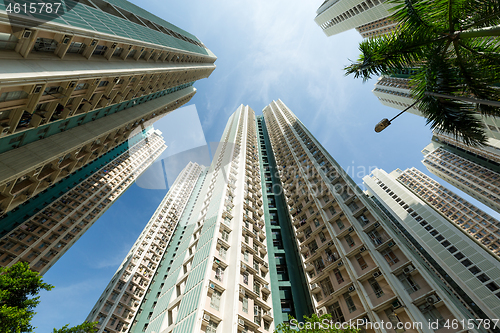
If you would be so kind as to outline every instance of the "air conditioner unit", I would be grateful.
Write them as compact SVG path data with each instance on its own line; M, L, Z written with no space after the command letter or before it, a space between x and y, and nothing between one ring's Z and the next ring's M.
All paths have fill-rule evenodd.
M99 84L101 79L97 78L99 79L95 79L93 84L96 85L98 85Z
M92 46L97 45L95 44L99 41L95 39L94 38L90 44L90 46Z
M338 264L339 267L343 265L343 263L341 260Z
M203 315L203 320L208 321L206 322L210 321L211 318L210 315L206 314Z
M43 87L42 85L36 85L33 90L32 92L33 94L37 94L40 93Z
M71 39L71 37L66 35L67 36L64 36L62 43L62 44L66 44L64 45L68 44Z
M32 31L28 29L26 29L23 31L22 38L23 38L27 39L31 37Z
M391 247L395 245L396 244L392 241L391 240L388 244L389 247Z
M211 283L209 285L210 290L211 289L215 289L215 284Z
M72 88L75 87L76 83L76 81L71 81L68 86L68 88Z
M411 265L409 265L403 269L403 273L408 274L409 274L416 269Z
M376 272L375 272L371 275L375 278L376 278L382 275L382 273L378 271Z
M360 252L362 252L366 250L366 248L364 246L360 248Z
M242 319L238 319L238 325L244 326L245 325L245 321Z
M268 268L268 263L264 262L263 265L264 267Z
M350 286L348 289L349 292L351 292L355 291L355 287L354 286Z
M246 264L242 264L241 267L243 270L246 270L247 268Z
M326 307L320 307L322 308L318 309L318 313L320 316L327 313L327 311Z
M315 289L319 287L320 286L316 283L312 284L311 285L311 289Z
M378 228L380 225L380 223L376 222L374 225L375 228Z
M350 232L354 231L354 228L353 227L349 227L348 230Z
M116 48L117 44L118 43L113 43L111 47L111 49L112 49Z
M327 246L332 246L333 244L333 242L331 241L329 242L328 242Z
M239 292L240 294L244 296L245 294L245 289L241 288L240 287Z
M10 129L10 126L4 126L6 127L0 126L0 135L4 135L7 134Z
M440 300L438 296L436 295L432 295L427 297L426 296L426 300L427 304L432 305L436 303Z

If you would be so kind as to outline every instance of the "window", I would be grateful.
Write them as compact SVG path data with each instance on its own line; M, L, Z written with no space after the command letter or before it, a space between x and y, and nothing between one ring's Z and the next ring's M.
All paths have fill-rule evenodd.
M337 283L340 284L344 282L343 276L342 275L339 269L334 269L333 271L337 280Z
M223 230L222 233L222 239L227 242L228 241L229 233L225 230Z
M396 256L391 249L387 249L383 251L382 250L382 254L390 266L391 266L399 262L399 260Z
M246 313L248 313L248 297L246 296L244 296L242 300L242 311Z
M465 267L471 266L469 265L472 265L472 262L468 259L465 260L461 262Z
M368 281L372 288L374 293L375 293L376 297L379 298L383 296L384 294L384 293L377 281L373 278L370 278Z
M363 270L368 267L368 266L365 260L364 261L364 257L360 254L357 254L355 257L355 258L360 266L361 269Z
M211 319L208 324L206 329L206 333L216 333L218 324L214 322Z
M424 304L419 306L419 308L422 313L429 323L430 322L438 322L438 329L443 327L443 322L444 320L442 316L435 306L431 305Z
M219 281L222 282L223 280L224 273L224 269L220 266L216 268L215 278Z
M211 297L210 307L214 308L215 310L219 310L220 307L221 297L222 294L217 290L214 290Z
M483 281L483 283L488 281L489 280L491 279L485 274L482 274L476 277L479 279L482 283Z
M318 248L318 246L316 242L316 240L313 240L312 242L308 244L308 247L311 252L311 254L314 254Z
M474 266L468 269L472 272L471 273L475 275L481 272L481 270L476 266Z
M415 282L411 275L401 274L398 277L398 278L405 288L409 295L410 294L420 289L419 285Z
M259 283L256 281L254 281L254 287L253 289L256 294L260 296L260 283Z
M355 243L351 236L350 235L346 235L345 237L346 243L350 246L348 247L352 247L356 244Z
M246 273L243 273L243 282L248 285L248 280L249 276L248 273L244 272Z
M499 289L498 285L496 283L492 282L488 284L485 286L493 292Z
M451 243L447 241L445 241L440 244L443 245L445 247L450 246Z
M345 322L345 319L342 312L340 307L339 302L335 302L335 303L328 307L328 311L332 316L331 320L335 323L338 322Z
M262 314L262 308L259 306L254 306L254 322L260 326L261 322Z
M336 214L336 211L334 207L332 206L330 206L329 209L330 213L332 216Z
M342 221L341 219L338 219L336 222L337 225L340 230L342 230L345 226Z
M315 227L319 227L320 225L320 223L318 219L316 218L313 220L314 222Z
M343 295L349 312L350 313L354 312L357 309L354 302L352 298L349 294L348 292Z
M321 230L318 235L322 243L326 241L326 238L323 232Z
M348 205L348 206L352 213L353 212L354 212L359 209L359 206L354 202L353 202Z
M228 249L223 246L221 246L219 250L219 255L220 255L222 259L226 259L227 250Z
M245 250L244 255L244 259L247 263L249 260L249 252L246 250Z
M321 281L320 284L322 289L325 296L325 297L330 295L330 294L334 292L334 290L330 280L331 279L327 277L327 278Z

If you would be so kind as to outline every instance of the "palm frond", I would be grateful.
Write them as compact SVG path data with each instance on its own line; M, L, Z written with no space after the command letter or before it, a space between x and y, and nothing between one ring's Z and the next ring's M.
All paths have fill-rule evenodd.
M467 30L471 28L478 28L492 26L500 24L500 0L468 0L464 1L460 1L460 5L456 12L461 13L461 30Z
M450 98L434 97L428 93L437 93L450 96L461 95L464 89L463 80L457 73L458 69L452 60L441 57L443 50L437 46L427 49L426 57L427 61L425 67L411 78L412 94L421 101L418 106L423 115L432 128L449 134L469 145L480 145L486 143L486 138L483 125L479 116L479 107L473 104L460 101Z
M415 64L423 61L424 52L423 50L425 46L437 41L431 39L433 35L427 34L422 34L414 37L413 33L409 33L404 31L397 31L393 34L365 40L361 43L359 47L361 54L357 62L345 67L346 75L354 74L355 79L361 77L365 81L369 79L374 75L378 75L391 73L395 70L399 70L411 67ZM445 38L441 38L441 43L444 43Z

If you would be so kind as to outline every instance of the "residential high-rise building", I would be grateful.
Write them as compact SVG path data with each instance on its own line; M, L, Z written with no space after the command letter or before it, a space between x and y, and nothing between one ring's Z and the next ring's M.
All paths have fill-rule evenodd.
M214 69L216 57L194 36L125 0L67 2L62 0L57 14L31 13L11 11L7 13L7 3L0 7L0 103L0 215L12 210L124 142L132 131L148 120L154 120L188 102L196 91L192 86L196 80L208 77Z
M495 148L491 146L487 146L484 148L471 148L457 144L450 140L445 136L434 136L431 143L422 150L424 157L422 162L429 171L496 211L500 213L500 165L496 160L499 156L495 154Z
M203 168L195 163L190 163L180 174L165 197L122 263L87 319L90 322L98 321L99 333L105 330L117 332L128 329L137 313L138 306L143 300L167 247L184 208L187 203Z
M272 103L263 111L284 187L284 191L292 214L296 237L315 309L319 313L329 312L335 321L344 321L362 319L372 322L410 323L434 321L438 320L441 325L448 320L472 317L472 308L458 299L420 256L416 254L413 247L406 237L359 188L297 118L280 100ZM416 331L427 331L429 327L419 328L412 327ZM367 325L365 330L370 331L374 328Z
M497 319L500 314L500 262L498 256L492 254L475 241L459 227L444 216L407 188L409 176L419 176L408 172L404 175L399 169L389 174L377 168L371 175L364 178L364 183L375 198L377 202L387 209L408 234L416 240L421 248L418 250L430 255L436 269L444 271L441 275L443 279L449 281L453 291L457 295L483 319ZM447 197L443 192L442 198L434 199L443 204ZM481 221L481 216L475 215L474 220ZM473 216L469 213L465 217Z
M395 178L421 200L438 212L448 221L464 231L472 239L500 259L500 221L494 218L469 202L443 186L431 178L415 168L411 168L399 173L401 174Z
M124 279L122 275L138 247L145 249L152 240L144 241L151 223L164 224L156 218L163 204L159 208L88 318L100 320L102 332L128 331L133 332L239 332L260 333L271 332L291 314L300 319L305 315L330 313L335 321L353 321L367 332L378 332L373 323L388 322L399 327L397 332L431 332L444 329L447 321L479 318L483 316L472 303L462 298L415 249L415 245L383 210L365 195L289 109L278 99L263 109L263 116L257 117L249 106L240 106L230 117L211 166L202 169L197 180L191 184L191 194L169 239L162 257L146 271L149 261L139 258L137 263L145 264L146 280L139 270ZM130 319L135 316L132 326L125 328L124 309ZM125 293L129 294L119 309L113 306ZM135 286L142 279L151 282L147 288ZM130 298L142 299L142 303L127 304ZM461 328L451 328L450 332L460 332ZM124 291L127 282L133 289ZM470 330L485 332L484 327ZM436 327L429 327L428 321L432 321ZM171 188L176 191L182 184ZM131 296L138 289L138 296Z
M397 24L388 17L391 15L390 10L394 5L385 0L327 0L317 9L315 21L322 29L327 36L331 36L355 28L364 37L373 37L387 33L396 27Z
M81 172L88 172L89 176L70 188L66 188L64 182L56 187L56 191L63 194L54 199L50 195L46 203L39 208L38 212L29 218L24 220L13 214L2 221L0 244L0 267L11 266L19 261L28 262L32 269L43 274L70 248L138 177L143 171L147 169L166 148L165 143L159 131L150 128L132 137L126 144L131 146L97 170L82 170L77 176L82 176ZM44 199L45 193L41 193L40 198Z

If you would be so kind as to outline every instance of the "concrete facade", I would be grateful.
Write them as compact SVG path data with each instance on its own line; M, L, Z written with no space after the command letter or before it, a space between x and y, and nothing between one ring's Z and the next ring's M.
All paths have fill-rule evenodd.
M394 6L383 0L327 0L317 9L315 21L327 36L331 36L348 30L356 28L363 37L371 37L380 34L393 24L387 25L385 19L391 15L389 10Z
M179 175L167 194L120 266L88 317L87 321L91 322L98 321L98 332L118 332L128 329L136 315L140 305L149 287L157 269L160 261L170 243L171 237L179 221L180 216L184 209L195 186L202 169L197 163L189 163Z
M194 36L124 0L71 2L67 4L62 0L62 6L70 5L72 9L47 22L42 15L6 13L6 3L0 2L0 121L0 216L10 211L127 140L129 134L150 120L155 120L189 101L196 91L192 86L196 80L208 77L215 68L216 57Z
M138 134L137 142L123 153L82 181L48 204L30 218L24 221L16 221L17 225L6 235L0 238L0 266L8 267L20 261L28 262L32 269L43 274L75 243L114 202L122 193L128 189L143 171L147 169L166 148L161 132L151 129L145 133Z
M499 221L472 204L438 183L431 178L415 168L404 170L396 179L420 199L439 213L448 221L464 231L471 239L479 244L486 250L500 259L500 221Z
M462 299L483 319L497 319L500 314L500 264L497 256L490 253L461 230L405 187L398 179L401 175L401 171L397 170L389 174L378 168L363 179L370 192L395 216L404 227L434 259L450 278L458 284L460 289L453 292L459 294L466 293Z

